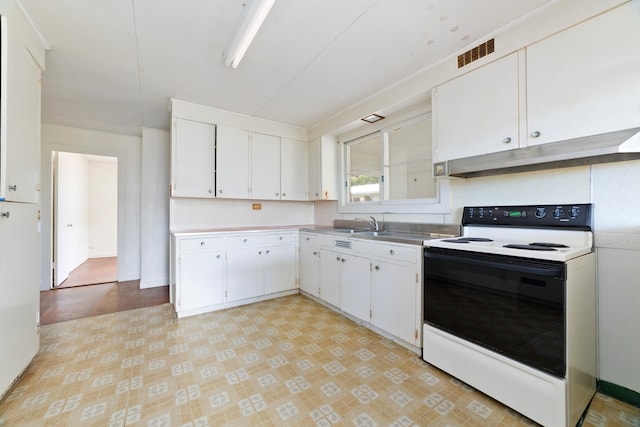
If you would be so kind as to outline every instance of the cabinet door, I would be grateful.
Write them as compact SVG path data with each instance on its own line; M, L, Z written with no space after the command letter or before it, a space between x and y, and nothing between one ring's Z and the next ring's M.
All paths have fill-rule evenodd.
M321 270L320 261L320 251L318 246L301 243L300 248L299 268L300 284L300 288L311 295L319 297L320 293Z
M518 122L519 101L518 96L518 54L514 53L437 87L433 92L434 106L434 161L436 162L508 150L518 148L519 141Z
M322 279L320 287L320 298L326 302L340 308L341 298L341 266L342 254L329 250L321 249L320 260L322 275Z
M2 127L6 129L6 140L1 142L4 146L0 153L0 173L4 174L0 181L3 185L0 191L0 197L5 197L7 201L34 203L39 202L40 166L40 147L41 143L40 132L41 88L39 67L24 44L16 38L17 33L10 32L6 69L8 73L8 87L3 87L3 103L6 110L6 123L2 122Z
M251 133L251 199L273 200L277 200L281 199L280 180L280 137L256 133Z
M263 268L264 259L263 250L258 247L244 247L244 248L227 249L227 302L235 301L264 295Z
M341 309L359 319L369 321L370 317L370 292L371 287L370 280L370 260L366 258L343 254L341 260Z
M338 145L334 137L323 136L309 142L307 147L308 189L307 191L309 200L337 200L338 196L338 165L337 161L338 157Z
M208 198L215 197L215 125L180 118L176 118L174 125L172 171L172 197L201 197Z
M180 263L178 311L210 306L224 302L226 273L224 250L217 251L205 251L181 254L180 259Z
M637 3L630 2L613 10L527 47L527 81L528 145L535 145L640 126L640 51L638 44L640 33Z
M419 313L416 313L416 300L419 299L418 286L416 282L417 273L415 264L392 263L373 259L371 299L372 315L371 320L372 324L411 344L419 345L417 334L417 325Z
M264 292L267 294L295 289L296 287L296 245L283 245L279 246L264 247L263 251L264 259Z
M249 143L248 132L243 130L221 125L218 125L216 131L216 196L220 198L234 198L247 199L249 196Z
M4 393L29 364L38 350L39 343L38 324L40 280L40 236L38 222L38 204L0 202L0 290L2 297L0 308L0 335L4 343L0 348L0 393Z
M281 142L281 200L306 200L307 196L307 168L306 143L289 139L283 138Z

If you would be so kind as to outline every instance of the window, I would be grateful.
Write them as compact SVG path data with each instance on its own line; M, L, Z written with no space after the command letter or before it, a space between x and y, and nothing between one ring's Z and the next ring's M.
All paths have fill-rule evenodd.
M381 155L380 132L370 136L366 136L357 140L350 142L346 145L348 164L348 169L347 173L348 177L348 203L356 203L376 201L380 200L381 159Z
M431 117L425 115L397 123L369 134L350 139L343 144L344 168L344 188L341 212L442 212L442 206L448 207L448 181L440 182L432 177Z

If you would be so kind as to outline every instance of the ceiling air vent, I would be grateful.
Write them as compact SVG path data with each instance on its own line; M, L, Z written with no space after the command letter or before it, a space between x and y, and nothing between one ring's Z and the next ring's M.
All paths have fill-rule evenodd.
M491 39L459 55L457 59L458 64L458 68L462 68L462 67L471 63L495 51L495 39Z

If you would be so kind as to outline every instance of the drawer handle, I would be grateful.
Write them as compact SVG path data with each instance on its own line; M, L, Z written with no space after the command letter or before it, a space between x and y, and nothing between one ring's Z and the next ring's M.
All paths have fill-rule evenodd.
M10 211L5 211L7 212L2 212L0 215L0 216L8 219L9 217L10 219Z
M205 242L204 241L200 243L201 246L205 246Z
M389 253L392 255L394 255L395 251L394 253L394 250L390 250Z
M17 191L17 184L13 184L15 185L10 185L8 186L8 190L15 191Z

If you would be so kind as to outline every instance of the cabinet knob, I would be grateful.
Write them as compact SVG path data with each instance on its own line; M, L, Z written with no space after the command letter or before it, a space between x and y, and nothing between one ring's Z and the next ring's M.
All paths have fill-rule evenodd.
M315 193L315 196L318 197L319 197L319 193Z
M280 235L279 240L283 240L283 236L281 236Z
M213 193L213 189L209 189L208 191L210 194Z
M218 259L222 258L221 257L221 255L219 254L215 257Z
M222 188L221 190L220 188L219 193L222 194L223 192Z
M269 254L270 252L270 250L266 250L266 252L264 253Z
M311 239L308 237L307 237L304 239L308 241Z
M258 254L261 255L262 253L262 251L259 251Z
M343 258L341 258L341 262L345 263L343 262L347 261Z
M374 268L377 272L380 268L380 267L376 265Z
M249 240L245 238L243 241L243 243L247 243L248 241Z
M281 195L286 197L286 193L281 193L283 194Z
M13 184L15 185L10 185L8 186L8 190L17 191L17 184Z
M0 213L0 216L8 219L9 217L10 219L10 213L11 212L8 211Z
M539 131L535 131L530 134L530 136L533 138L537 138L541 136L541 132Z
M317 255L318 254L316 250L315 252L314 250L313 255Z
M204 241L200 243L201 246L205 246L205 242Z
M510 137L506 137L503 141L503 143L508 144L512 141L512 138Z
M336 259L337 261L341 261L339 260L342 258L338 257Z
M275 196L279 196L279 192L278 194L276 191Z

